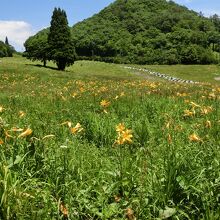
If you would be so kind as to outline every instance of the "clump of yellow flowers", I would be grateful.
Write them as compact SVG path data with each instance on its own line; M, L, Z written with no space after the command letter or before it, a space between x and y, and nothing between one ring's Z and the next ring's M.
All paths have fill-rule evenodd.
M126 143L130 144L131 142L132 144L132 139L133 135L132 134L132 130L126 129L126 128L123 123L119 123L116 127L116 129L118 136L115 142L115 144L122 145Z

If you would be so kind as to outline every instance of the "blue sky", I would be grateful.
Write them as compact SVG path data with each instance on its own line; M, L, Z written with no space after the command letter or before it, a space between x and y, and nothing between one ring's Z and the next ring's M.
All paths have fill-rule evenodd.
M50 25L51 16L53 11L54 7L59 7L65 10L67 14L69 23L70 26L82 20L91 16L95 13L97 13L102 9L107 6L115 0L47 0L1 0L0 13L0 40L4 40L7 35L9 40L9 41L17 50L21 51L24 49L23 46L24 41L30 36L34 34L38 31ZM187 6L189 8L199 12L201 11L207 16L211 15L215 13L220 14L220 4L219 0L174 0L179 4Z

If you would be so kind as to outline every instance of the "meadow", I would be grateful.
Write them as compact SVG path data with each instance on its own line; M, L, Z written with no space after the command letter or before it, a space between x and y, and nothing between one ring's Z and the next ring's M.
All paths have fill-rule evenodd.
M108 219L112 220L133 219L189 219L216 220L220 219L220 94L220 83L213 78L220 75L220 67L216 65L198 66L144 66L148 68L175 76L202 82L194 85L173 83L151 77L147 79L119 65L87 61L78 61L65 71L57 71L50 62L46 69L38 63L29 61L21 57L3 58L0 63L0 219L34 219L38 220L61 219Z

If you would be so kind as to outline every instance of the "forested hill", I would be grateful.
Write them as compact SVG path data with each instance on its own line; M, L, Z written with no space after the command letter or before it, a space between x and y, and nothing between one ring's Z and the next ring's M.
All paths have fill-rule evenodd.
M81 58L101 60L109 62L128 63L153 64L156 63L164 64L189 63L210 63L217 62L220 42L220 18L216 15L209 19L204 17L201 13L197 13L175 3L171 1L161 0L117 0L96 15L73 26L72 33L77 53Z

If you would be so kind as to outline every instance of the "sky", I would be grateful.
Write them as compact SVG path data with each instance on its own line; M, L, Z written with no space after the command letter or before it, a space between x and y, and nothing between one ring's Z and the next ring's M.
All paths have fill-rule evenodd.
M36 33L44 28L49 27L52 13L55 7L59 7L65 10L67 14L69 25L71 26L78 22L91 16L110 4L116 0L0 0L0 40L5 41L5 37L7 36L10 44L15 47L16 51L23 51L24 49L23 44L28 37ZM200 12L201 11L205 16L209 16L215 14L220 15L220 4L219 0L173 0L179 4L184 5L190 9Z

